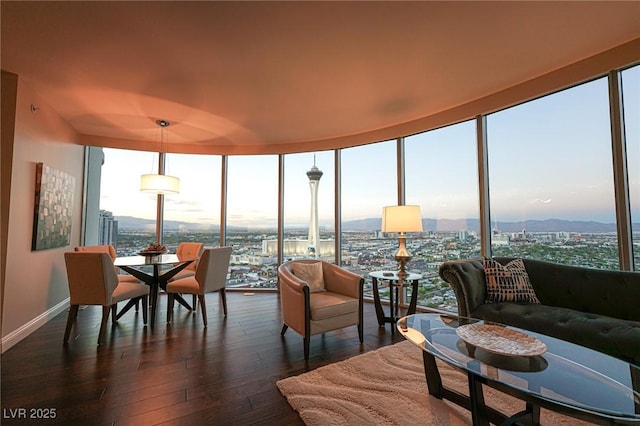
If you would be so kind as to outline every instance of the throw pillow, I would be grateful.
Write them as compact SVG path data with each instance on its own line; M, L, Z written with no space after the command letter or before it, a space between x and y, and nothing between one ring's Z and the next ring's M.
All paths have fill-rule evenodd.
M304 263L301 262L293 264L292 272L295 276L304 281L308 284L311 293L317 292L326 291L323 277L322 262Z
M505 265L503 265L493 259L483 258L483 264L486 282L487 292L487 302L520 302L540 304L538 299L532 286L522 259L515 259Z

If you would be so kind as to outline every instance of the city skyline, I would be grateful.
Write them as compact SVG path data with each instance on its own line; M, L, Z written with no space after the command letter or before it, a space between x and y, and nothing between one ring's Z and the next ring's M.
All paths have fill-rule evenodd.
M522 231L533 232L562 232L585 233L610 233L616 231L616 223L610 222L552 219L506 222L492 222L492 231L511 233L518 233ZM455 232L462 231L479 232L479 218L438 219L422 217L424 232ZM128 216L112 216L119 224L119 229L136 230L146 229L155 233L155 219L147 219ZM343 231L375 232L380 231L381 217L342 221ZM165 221L165 231L219 232L219 224L208 225L179 221ZM301 237L308 235L309 224L300 226L296 225L289 226L285 225L285 232L299 232ZM320 226L320 231L330 233L334 232L333 225ZM253 231L257 232L277 232L277 226ZM228 226L226 227L233 231L239 230L246 231L245 227ZM640 223L633 223L634 228L640 228Z

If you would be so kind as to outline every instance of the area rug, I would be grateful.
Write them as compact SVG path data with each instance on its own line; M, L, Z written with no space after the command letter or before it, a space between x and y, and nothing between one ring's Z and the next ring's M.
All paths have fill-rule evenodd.
M468 411L452 403L429 396L424 374L421 350L410 342L405 341L325 366L309 372L280 380L276 384L293 409L297 411L306 425L433 425L471 425L471 416ZM484 386L485 403L504 413L511 415L524 409L524 402ZM438 360L438 365L444 385L468 395L466 375ZM541 413L541 425L587 425L588 423L543 409Z

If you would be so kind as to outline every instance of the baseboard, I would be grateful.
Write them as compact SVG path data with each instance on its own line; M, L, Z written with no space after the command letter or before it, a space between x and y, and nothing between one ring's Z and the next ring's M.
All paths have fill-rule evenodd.
M11 333L4 337L0 341L0 353L3 353L10 348L25 338L59 314L69 307L70 298L67 298L59 303Z

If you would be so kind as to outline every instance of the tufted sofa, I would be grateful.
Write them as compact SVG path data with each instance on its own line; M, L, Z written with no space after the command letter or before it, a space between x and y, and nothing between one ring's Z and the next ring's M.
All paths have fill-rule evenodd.
M524 263L532 285L541 304L532 304L508 302L486 303L485 277L481 258L444 262L439 269L440 276L451 285L456 295L459 316L472 317L505 324L545 334L591 348L640 366L640 272L612 271L565 265L538 260L524 259ZM501 263L505 264L514 258L494 258Z

